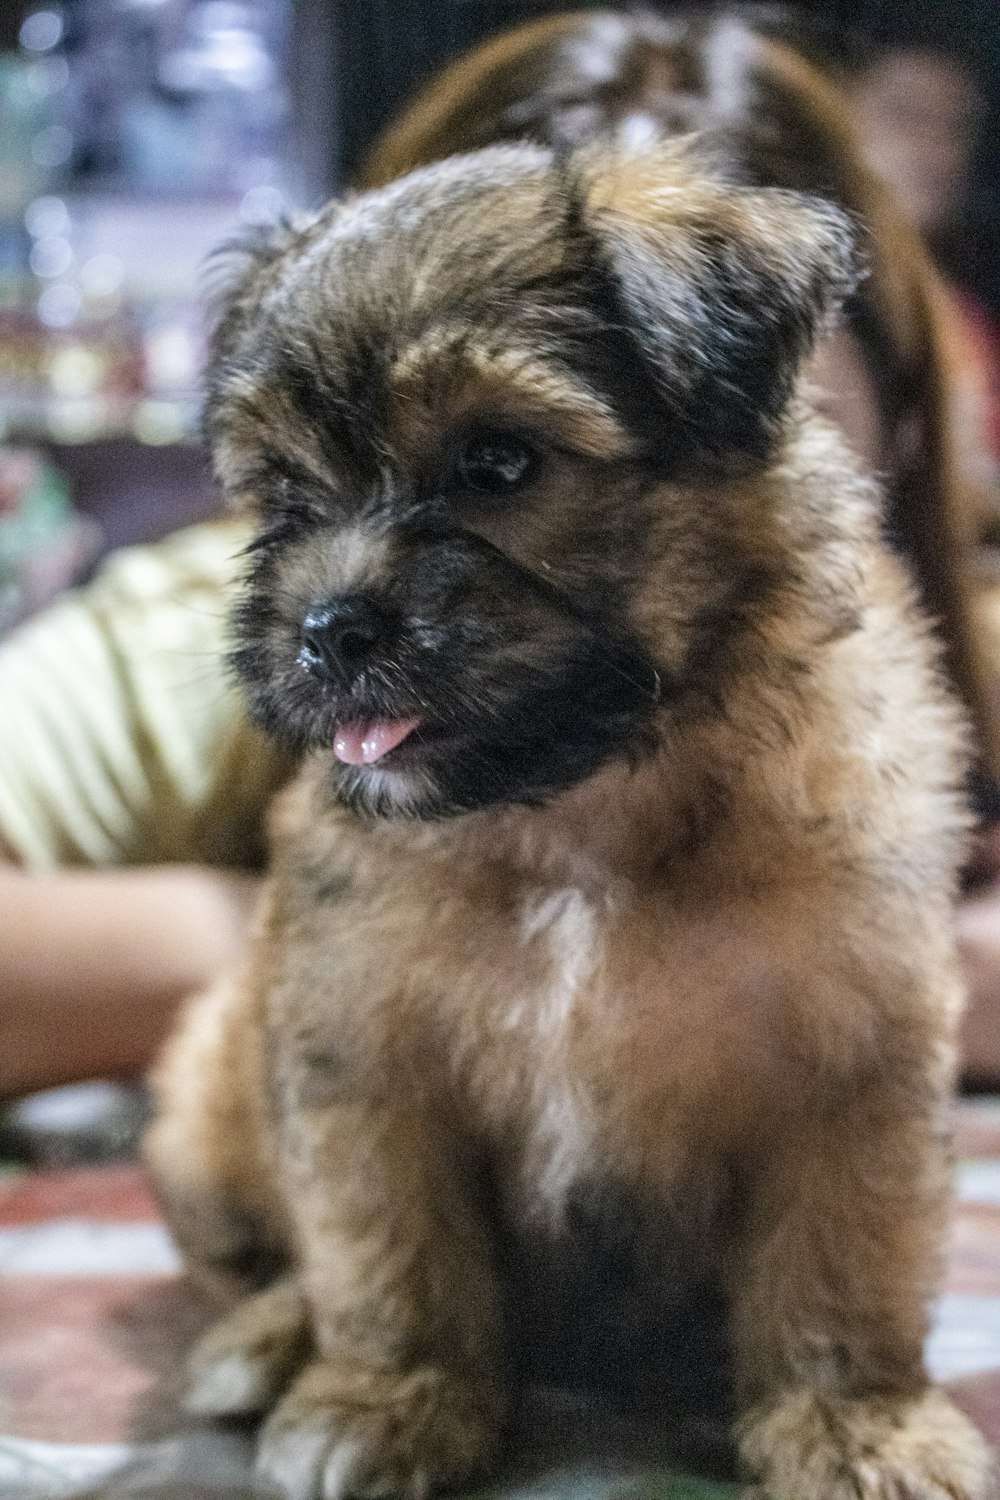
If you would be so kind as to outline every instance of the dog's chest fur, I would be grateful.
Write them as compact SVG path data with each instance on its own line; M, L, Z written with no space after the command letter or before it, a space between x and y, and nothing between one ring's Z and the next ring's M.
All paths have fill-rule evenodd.
M307 1040L304 1072L317 1073L332 1052L338 1059L338 1089L351 1090L351 1069L365 1070L426 1093L431 1108L451 1114L460 1133L481 1148L514 1218L543 1229L562 1228L568 1205L608 1182L627 1183L636 1195L682 1200L692 1218L721 1190L727 1139L788 1066L786 1036L775 1020L782 987L777 967L745 914L728 905L688 913L666 886L651 893L595 868L560 874L402 852L399 842L351 834L348 821L327 881L308 874L309 939L290 948L285 982L277 988L278 1025ZM434 833L420 833L414 842L433 845ZM309 790L292 794L307 810Z

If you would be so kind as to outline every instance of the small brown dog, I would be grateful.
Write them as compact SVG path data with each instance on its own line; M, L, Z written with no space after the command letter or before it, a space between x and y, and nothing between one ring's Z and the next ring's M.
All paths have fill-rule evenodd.
M694 1284L713 1278L727 1306L742 1460L770 1500L982 1500L996 1493L987 1445L923 1372L922 1349L948 1205L946 1108L959 997L949 909L963 838L963 736L906 582L880 542L876 496L796 388L800 360L855 276L850 233L837 209L794 193L727 187L682 143L630 155L504 147L446 161L276 234L245 257L216 334L208 413L218 469L229 494L261 513L238 626L237 664L260 722L304 753L303 770L276 815L270 899L246 974L193 1005L161 1068L150 1156L182 1247L202 1274L250 1290L196 1351L191 1406L206 1413L267 1411L259 1463L293 1500L422 1493L486 1466L501 1436L521 1287L511 1246L585 1265L593 1226L614 1219L620 1240L601 1274L631 1266L652 1315L682 1261Z

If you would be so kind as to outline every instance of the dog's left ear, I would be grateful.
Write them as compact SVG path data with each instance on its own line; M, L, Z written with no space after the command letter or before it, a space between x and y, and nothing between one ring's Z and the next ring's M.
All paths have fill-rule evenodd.
M670 441L679 459L734 471L766 459L774 446L798 369L821 325L854 289L863 274L851 224L841 210L821 199L790 191L729 186L700 167L683 142L632 155L585 154L573 160L575 213L613 311L643 352L654 387L670 415Z

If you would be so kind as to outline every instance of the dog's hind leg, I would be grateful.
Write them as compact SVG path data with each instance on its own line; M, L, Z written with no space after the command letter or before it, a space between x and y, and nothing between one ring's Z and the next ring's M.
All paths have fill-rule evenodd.
M144 1143L145 1158L171 1230L193 1277L211 1292L228 1298L264 1287L286 1268L287 1258L283 1213L273 1180L267 1122L264 1117L259 1032L247 1010L253 1002L250 988L238 977L230 977L190 1001L151 1078L157 1115Z

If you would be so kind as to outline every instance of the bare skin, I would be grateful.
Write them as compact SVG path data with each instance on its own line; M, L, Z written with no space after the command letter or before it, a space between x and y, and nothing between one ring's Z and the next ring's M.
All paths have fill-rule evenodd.
M140 870L30 873L0 861L0 905L3 939L0 949L0 993L4 998L0 1034L0 1099L90 1077L128 1077L143 1073L171 1028L179 1002L230 964L241 949L257 882L247 876L190 866L174 866Z

